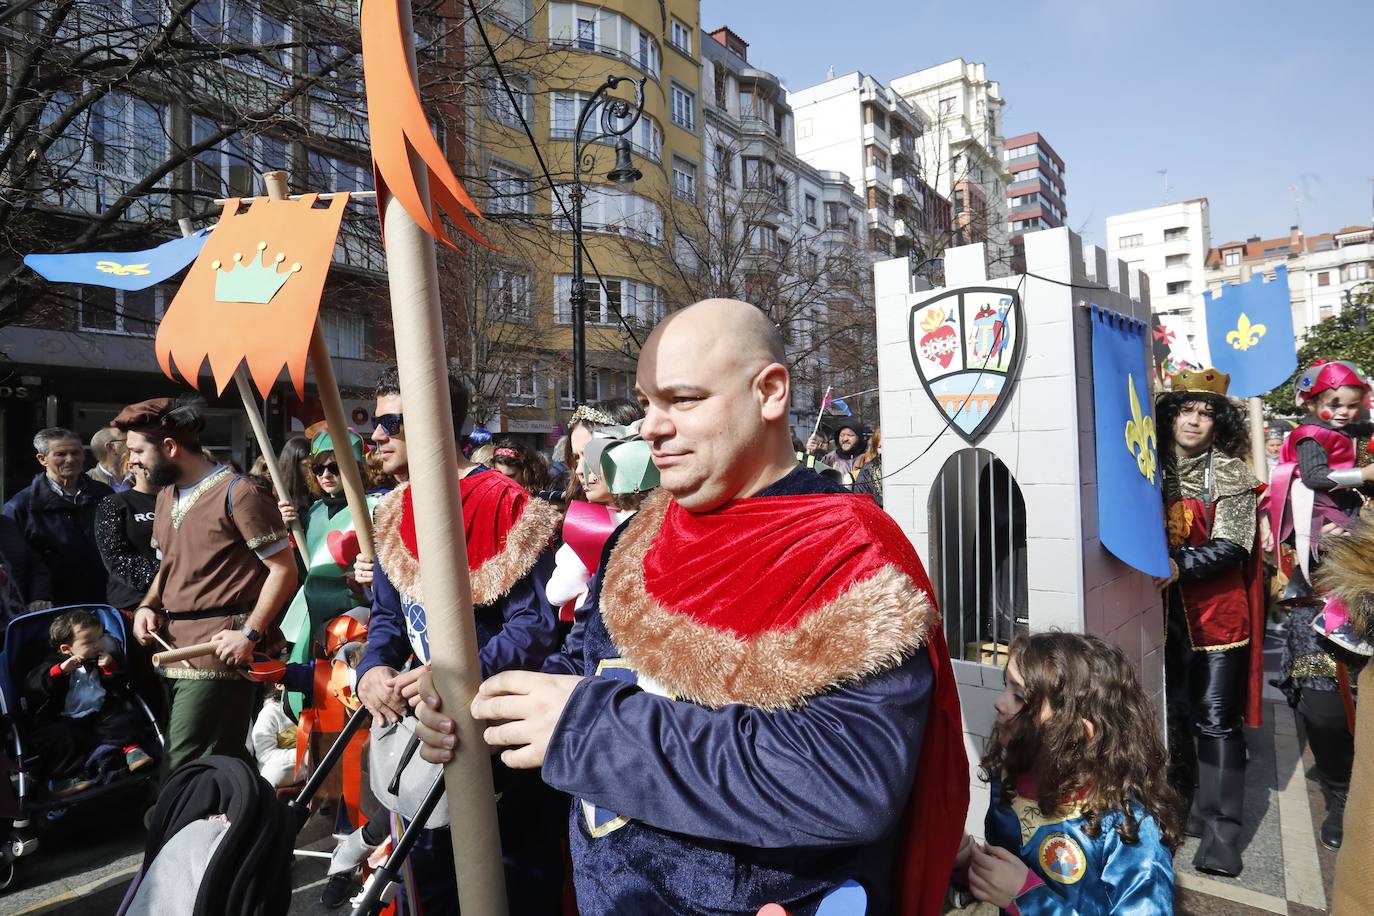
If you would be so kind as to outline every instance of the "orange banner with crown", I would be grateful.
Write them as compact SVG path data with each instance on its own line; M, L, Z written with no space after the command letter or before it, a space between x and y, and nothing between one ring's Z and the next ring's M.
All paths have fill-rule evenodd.
M315 207L318 195L308 194L297 200L256 199L244 214L239 199L227 200L222 216L189 271L158 328L154 349L163 372L174 381L179 377L198 390L200 369L208 358L218 394L229 385L238 367L244 363L260 395L267 397L283 366L287 367L298 397L303 398L307 357L321 299L349 194L334 194L327 209Z

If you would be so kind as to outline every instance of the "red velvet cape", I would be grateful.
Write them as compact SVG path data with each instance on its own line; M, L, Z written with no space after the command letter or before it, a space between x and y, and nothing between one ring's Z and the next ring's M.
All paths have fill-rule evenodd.
M506 476L496 472L471 473L458 481L462 505L468 563L470 570L477 570L488 560L503 552L509 532L520 518L531 497L525 489ZM413 506L413 487L407 487L402 495L402 515L398 529L404 546L413 557L419 558Z
M710 513L691 513L672 503L644 561L645 588L658 602L701 623L746 638L769 631L790 629L812 612L887 567L895 566L934 602L933 591L916 552L901 529L866 495L815 494L738 500ZM970 778L958 694L939 619L925 631L923 649L929 653L935 681L915 780L900 829L904 835L894 872L894 899L902 916L933 916L940 912L968 811Z

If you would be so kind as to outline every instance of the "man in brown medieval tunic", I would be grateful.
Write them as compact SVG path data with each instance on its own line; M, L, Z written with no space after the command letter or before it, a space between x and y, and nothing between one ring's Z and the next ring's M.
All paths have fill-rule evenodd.
M169 773L186 761L213 754L244 756L256 686L237 671L250 660L256 646L275 625L280 610L297 588L297 572L289 541L274 498L251 481L204 457L198 437L205 424L203 401L161 398L129 406L113 422L126 432L131 461L145 467L153 484L162 487L158 497L152 542L161 557L161 568L134 619L134 637L149 645L160 630L173 648L211 642L214 654L164 668L170 695L167 759Z

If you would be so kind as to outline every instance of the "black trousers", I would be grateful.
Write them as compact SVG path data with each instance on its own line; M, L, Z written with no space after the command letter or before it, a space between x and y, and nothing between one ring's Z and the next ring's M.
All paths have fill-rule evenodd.
M1197 739L1209 739L1237 743L1243 748L1243 726L1249 674L1249 646L1210 651L1192 648L1185 612L1177 589L1170 589L1166 637L1166 701L1172 774L1176 785L1187 794L1197 782Z
M1307 742L1313 753L1323 788L1343 795L1348 791L1354 756L1354 740L1349 729L1343 699L1338 691L1322 690L1306 687L1299 687L1296 709Z
M26 736L38 761L37 772L41 779L58 779L81 775L93 750L103 745L118 746L139 745L151 753L155 752L148 733L147 721L134 707L121 697L108 694L99 710L79 719L62 716L36 721Z

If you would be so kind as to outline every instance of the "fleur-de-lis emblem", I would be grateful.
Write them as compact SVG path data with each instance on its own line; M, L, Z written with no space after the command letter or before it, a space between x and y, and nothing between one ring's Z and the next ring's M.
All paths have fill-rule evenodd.
M1259 340L1268 332L1264 324L1252 324L1246 314L1242 312L1239 317L1237 328L1227 334L1226 341L1239 351L1244 351L1258 344Z
M1153 418L1143 413L1137 394L1133 376L1128 374L1128 387L1131 417L1125 427L1125 437L1128 449L1136 460L1140 472L1153 486L1155 479L1157 438Z
M135 264L121 264L117 262L101 260L97 262L95 266L100 271L118 276L145 276L150 274L149 263Z

